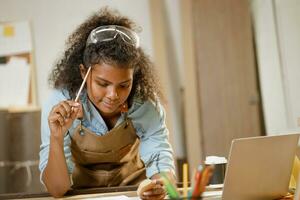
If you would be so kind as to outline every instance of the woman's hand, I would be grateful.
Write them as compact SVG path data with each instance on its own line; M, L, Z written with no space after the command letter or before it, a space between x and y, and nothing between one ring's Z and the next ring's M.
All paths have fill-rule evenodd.
M49 193L55 197L60 197L64 195L71 186L71 183L68 171L66 160L64 153L64 135L68 130L75 119L83 116L82 108L81 104L74 101L62 101L53 107L49 114L48 118L48 122L51 134L50 137L49 153L48 162L46 166L42 175L42 179L46 186Z
M151 181L155 183L155 186L148 190L142 193L140 197L143 200L163 200L166 195L166 190L165 192L164 185L162 179L154 179Z
M83 116L82 107L80 103L74 101L66 100L68 101L63 101L53 107L49 114L48 118L48 122L51 134L54 138L59 139L63 139L64 135L70 127L73 122L76 118L80 118Z
M148 190L144 192L140 195L140 198L143 200L149 199L150 200L163 200L165 197L167 193L165 189L164 182L160 174L156 174L152 176L151 179L155 184L155 186ZM165 172L165 174L172 183L172 184L176 185L176 181L174 176L173 173L169 172Z

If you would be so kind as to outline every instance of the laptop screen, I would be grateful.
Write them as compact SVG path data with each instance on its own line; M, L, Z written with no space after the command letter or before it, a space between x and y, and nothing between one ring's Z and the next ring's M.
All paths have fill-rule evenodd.
M274 199L283 196L288 192L288 188L293 162L299 138L299 134L288 134L290 135L267 136L237 139L233 140L232 143L227 166L225 177L223 193L223 199L228 200L237 199L241 200L252 199Z

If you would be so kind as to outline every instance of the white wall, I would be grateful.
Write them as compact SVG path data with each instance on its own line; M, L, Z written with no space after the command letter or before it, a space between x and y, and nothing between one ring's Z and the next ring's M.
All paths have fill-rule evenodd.
M51 90L48 84L48 76L55 62L64 51L64 43L71 32L90 15L102 7L107 5L111 8L119 10L121 14L123 14L134 20L138 25L142 27L142 32L140 33L141 45L150 56L153 57L152 36L152 32L150 15L149 0L24 0L0 0L0 21L29 20L31 21L33 32L33 42L37 83L38 103L41 106L46 101ZM175 47L176 55L174 59L180 59L176 62L181 62L182 58L180 51L180 29L178 1L170 0L167 3L168 14L171 19L170 21L172 29L171 35L176 38L174 43ZM168 113L175 116L176 123L176 129L173 134L175 155L182 157L184 156L184 151L182 143L182 125L178 118L178 112ZM178 88L182 81L178 80ZM182 70L179 74L182 75Z
M280 0L251 0L254 22L255 38L257 50L257 57L263 105L264 118L266 127L267 134L270 135L289 132L300 132L297 120L300 116L300 93L299 89L300 83L300 59L299 55L300 49L300 0L288 0L284 1Z
M285 1L279 0L275 0L274 5L276 12L276 16L278 27L277 31L279 36L278 41L280 48L281 59L282 69L283 83L285 90L286 103L288 116L287 121L287 127L293 129L298 126L297 119L300 118L300 89L299 91L300 83L300 0L291 0ZM300 130L300 127L297 129Z
M267 134L274 134L292 131L300 131L296 122L298 117L300 117L300 92L297 91L300 84L300 61L298 55L300 51L300 0L290 0L286 1L278 0L251 0L255 23L255 31L259 71L262 94L264 116L267 132ZM30 0L0 0L0 21L29 20L32 22L33 34L33 44L35 51L35 56L38 97L38 103L41 105L48 97L50 90L47 82L49 73L52 68L55 61L64 50L64 43L70 33L93 12L106 5L119 10L123 14L128 16L138 23L144 29L140 34L142 47L152 56L153 54L152 44L151 23L149 7L149 0ZM168 34L173 38L175 58L179 68L177 69L179 73L177 87L182 87L182 76L184 72L184 64L182 60L182 51L180 23L180 11L179 4L180 0L165 0L167 11L169 18L171 33ZM184 149L182 149L182 134L179 130L175 137L176 154L180 156L184 156ZM178 130L183 129L178 123ZM176 116L176 112L171 114Z
M148 0L65 0L0 0L0 21L30 20L32 24L33 34L33 45L35 53L35 58L36 68L38 103L40 106L47 98L50 91L47 80L54 63L64 50L64 43L71 32L90 15L102 7L107 5L114 9L118 9L121 13L131 18L144 29L140 34L142 47L152 56L152 41L150 17L149 11Z
M182 93L184 86L183 80L184 70L182 45L181 34L182 33L181 26L181 19L180 0L166 0L164 1L166 16L166 25L169 26L165 29L168 31L166 40L168 45L168 55L167 53L169 64L168 68L169 74L169 94L168 101L170 108L170 113L172 116L171 120L173 125L174 149L176 156L181 159L186 158L186 154L184 134L184 118L183 114L184 109L183 100L183 93Z

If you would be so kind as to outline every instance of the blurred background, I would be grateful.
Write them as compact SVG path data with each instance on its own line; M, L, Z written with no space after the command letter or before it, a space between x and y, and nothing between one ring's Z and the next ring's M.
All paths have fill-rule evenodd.
M155 63L159 74L166 98L167 124L170 131L170 139L174 149L178 177L181 177L181 164L188 161L190 169L196 167L207 155L228 156L232 138L266 135L286 134L300 132L300 89L300 0L121 0L0 0L0 193L31 192L40 192L45 190L39 181L38 158L40 139L40 116L41 108L51 91L47 81L55 62L64 51L64 44L70 33L90 15L104 6L108 6L133 19L143 30L139 33L142 47Z

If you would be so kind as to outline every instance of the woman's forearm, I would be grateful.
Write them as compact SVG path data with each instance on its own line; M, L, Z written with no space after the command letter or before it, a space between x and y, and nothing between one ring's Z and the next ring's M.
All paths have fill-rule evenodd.
M56 138L52 136L51 135L50 140L49 156L47 165L43 173L42 179L46 186L48 191L52 196L56 197L60 197L64 195L67 191L70 188L71 184L68 172L68 170L64 153L63 146L63 142L64 144L63 138Z

